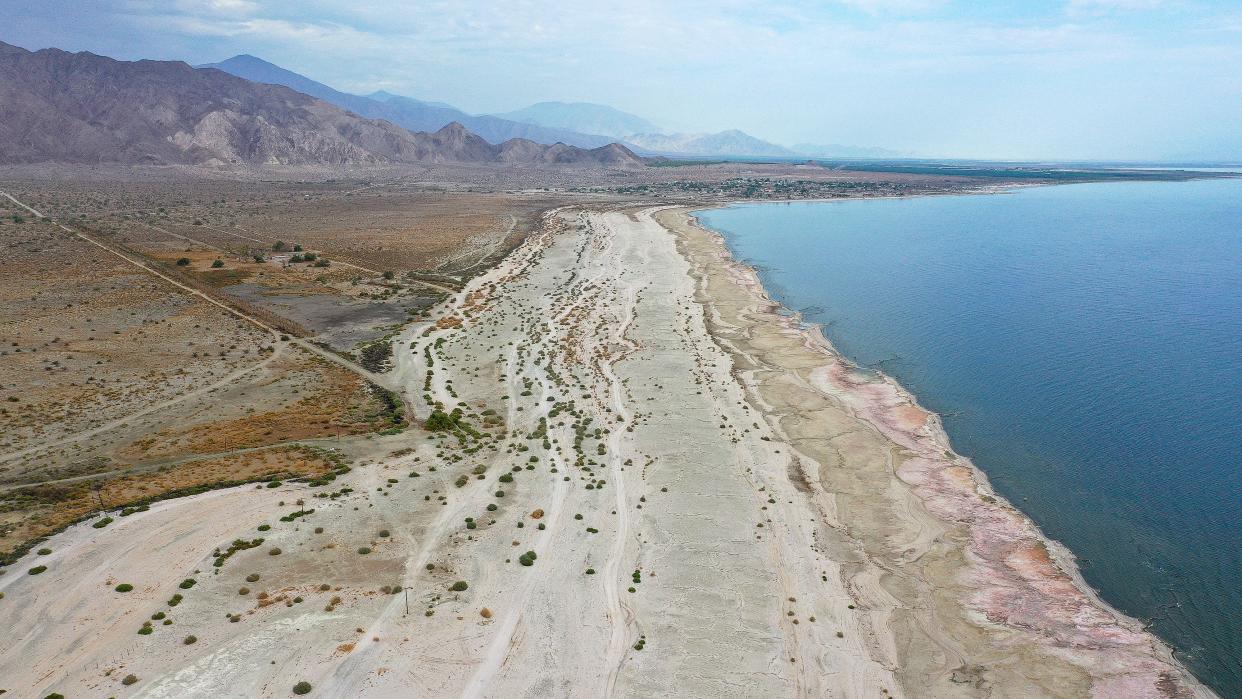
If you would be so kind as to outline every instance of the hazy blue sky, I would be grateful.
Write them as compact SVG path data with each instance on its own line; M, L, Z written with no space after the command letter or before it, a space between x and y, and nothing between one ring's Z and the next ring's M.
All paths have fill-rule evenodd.
M731 0L548 2L544 0L496 0L411 2L294 0L45 0L41 2L0 0L0 39L29 48L53 46L125 58L181 59L198 64L248 52L347 91L387 90L423 99L446 101L472 112L507 111L542 99L607 103L675 130L701 131L735 128L781 143L810 142L878 146L936 156L1052 158L1242 158L1242 0L977 0L826 0L818 2Z

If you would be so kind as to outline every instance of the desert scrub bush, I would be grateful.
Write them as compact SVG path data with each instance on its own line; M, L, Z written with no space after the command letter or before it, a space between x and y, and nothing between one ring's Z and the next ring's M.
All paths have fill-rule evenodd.
M106 516L91 524L93 528L101 529L107 526L114 521L111 517Z
M167 602L168 607L174 607L178 605L182 601L183 597L181 594L177 593L172 596Z
M138 682L138 677L133 674L127 674L122 680L122 684L126 686L132 685Z
M222 552L217 551L213 554L216 560L213 562L213 566L218 568L223 566L226 561L238 551L257 547L264 542L264 538L257 538L249 541L238 539L234 540L226 551Z
M362 555L366 555L372 552L371 548L364 546L357 549L357 552Z
M52 553L52 549L48 548L42 548L37 551L37 555L48 555Z
M296 695L306 695L312 691L312 685L306 681L300 681L293 686L292 692Z
M257 527L257 530L263 532L267 531L271 529L271 526L267 524L262 524Z
M252 573L247 575L245 579L246 581L251 583L256 582L260 579L260 575L257 573Z
M153 627L149 621L144 623L137 632L140 635L149 635L153 633Z
M274 547L268 551L269 555L273 556L280 555L283 551L278 547Z
M187 590L191 588L196 584L196 580L192 578L188 578L179 583L179 588Z
M458 592L468 590L468 583L465 581L455 581L449 588L450 591Z
M389 530L385 529L378 531L378 536L382 538L386 538L390 536L390 534Z
M537 557L535 551L528 551L519 557L520 564L527 567L532 566Z
M47 570L47 566L40 565L31 568L27 571L29 575L37 575L42 573Z
M196 636L192 635L188 635L184 638L183 643L185 645L190 645L195 644L197 640Z
M152 620L161 620L165 618L166 614L163 611L154 613L151 617Z
M121 583L114 588L116 592L124 593L132 591L134 589L132 584L126 583Z

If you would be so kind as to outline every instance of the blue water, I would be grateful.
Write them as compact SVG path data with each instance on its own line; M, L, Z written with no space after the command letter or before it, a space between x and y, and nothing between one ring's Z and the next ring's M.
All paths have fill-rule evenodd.
M786 306L825 326L825 334L853 362L891 374L941 416L956 450L972 458L1000 491L1079 557L1084 577L1114 606L1145 621L1174 647L1194 673L1225 696L1242 696L1242 179L1191 182L1087 184L1027 189L1000 195L742 205L702 213L704 224L723 233L736 256L756 266L767 289Z

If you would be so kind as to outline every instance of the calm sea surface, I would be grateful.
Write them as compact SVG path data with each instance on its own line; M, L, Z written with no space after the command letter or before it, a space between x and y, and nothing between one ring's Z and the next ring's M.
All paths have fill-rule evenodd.
M892 375L941 416L957 451L971 457L1000 491L1079 557L1084 577L1114 606L1151 624L1196 674L1224 696L1242 696L1242 179L1191 182L1090 184L1024 189L1010 194L735 206L701 214L704 224L723 233L736 256L756 266L768 290L786 306L821 324L836 347L857 363Z

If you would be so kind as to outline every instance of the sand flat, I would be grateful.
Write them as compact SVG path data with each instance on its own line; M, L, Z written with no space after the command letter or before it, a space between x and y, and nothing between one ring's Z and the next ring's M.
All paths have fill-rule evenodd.
M288 696L294 682L309 681L316 696L831 696L850 697L1209 696L1149 633L1092 597L1058 549L991 490L968 462L952 454L937 422L896 385L853 370L813 333L777 313L750 270L730 259L718 236L693 226L685 209L618 207L552 210L516 251L446 302L435 321L411 324L397 339L393 374L420 418L457 409L455 428L429 433L416 429L353 446L354 469L327 486L250 487L174 501L101 531L81 525L49 540L48 572L28 577L34 554L5 573L0 613L12 640L0 658L0 687L20 696ZM264 542L213 567L213 550L253 536L264 523ZM177 622L143 636L135 630L162 609ZM172 610L161 604L190 575L198 582ZM282 523L298 499L316 512ZM136 586L128 598L111 590L122 578Z

